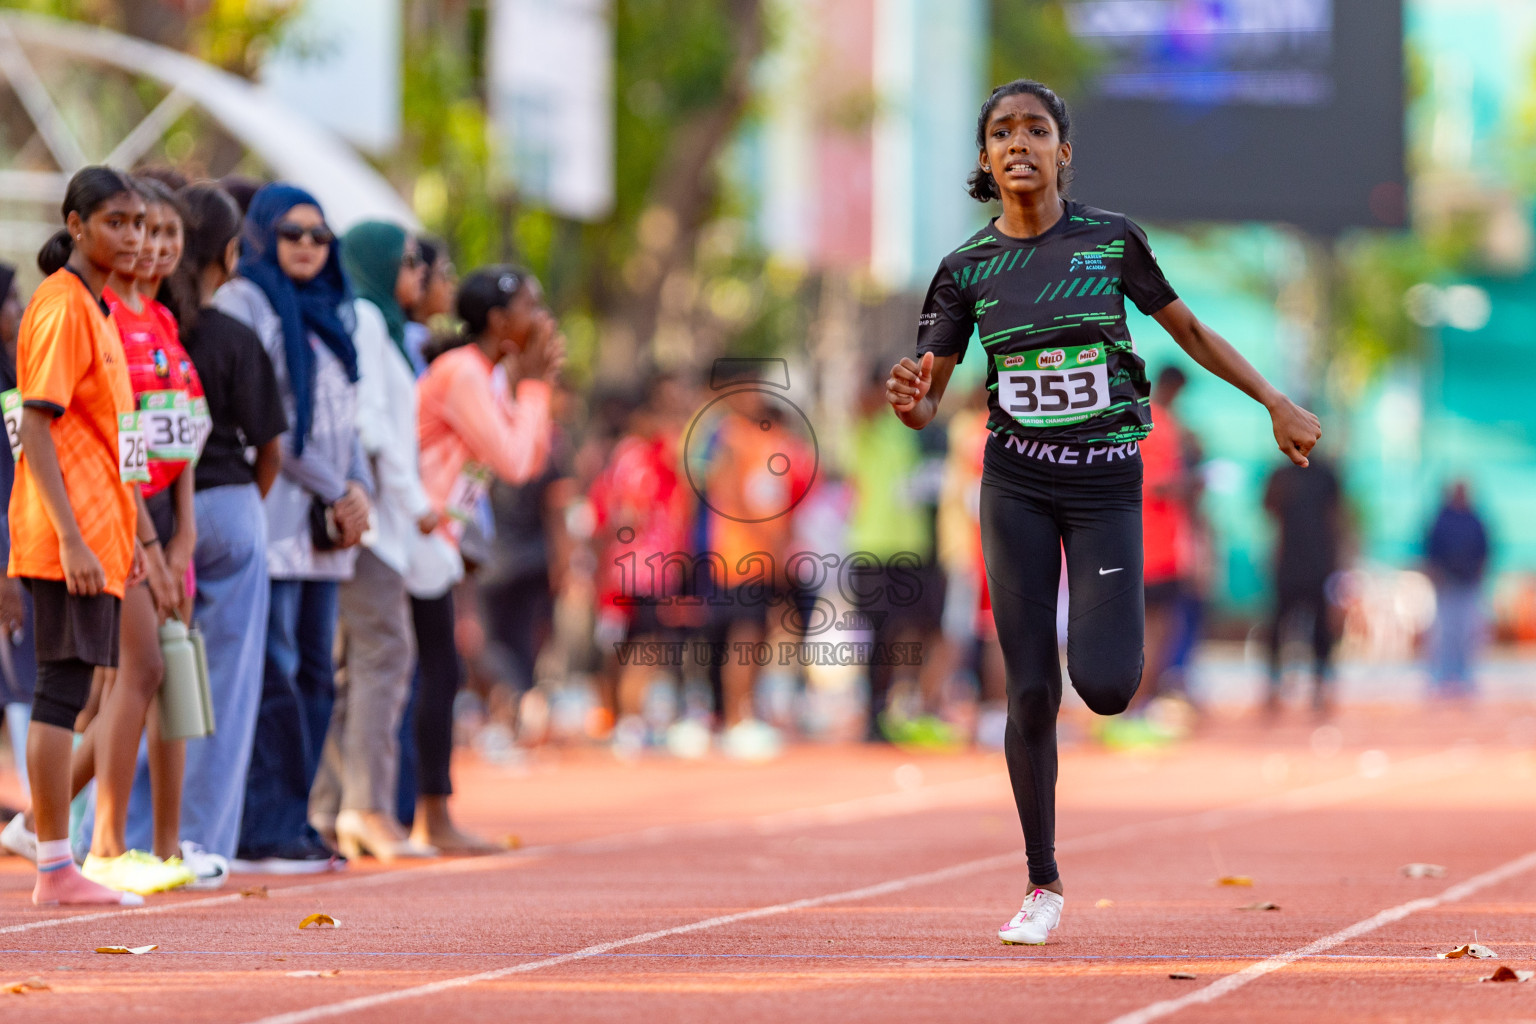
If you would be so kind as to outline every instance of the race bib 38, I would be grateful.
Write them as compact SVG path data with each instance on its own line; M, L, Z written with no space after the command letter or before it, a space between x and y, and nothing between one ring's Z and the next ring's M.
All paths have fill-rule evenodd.
M140 400L140 421L147 440L149 459L158 462L185 462L194 458L198 450L193 419L187 395L179 391L157 391L143 393Z

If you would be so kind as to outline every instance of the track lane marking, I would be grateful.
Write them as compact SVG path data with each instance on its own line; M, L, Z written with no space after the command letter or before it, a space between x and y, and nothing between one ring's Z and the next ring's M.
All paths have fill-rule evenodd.
M436 863L360 876L352 875L270 890L269 897L276 899L415 880L423 875L436 876L487 871L563 853L604 853L665 844L671 841L728 837L745 831L765 835L811 825L835 825L920 812L938 806L953 806L944 798L1006 780L1004 773L990 773L903 793L887 793L751 817L659 826L612 835L532 847L505 854ZM1191 830L1206 831L1354 800L1387 789L1470 769L1476 751L1459 746L1393 764L1388 775L1369 780L1356 775L1343 776L1228 807L1135 823L1058 842L1059 852L1081 852L1107 848L1123 842ZM76 914L0 926L0 936L111 919L218 907L243 900L238 892L140 907Z
M1190 1006L1211 1002L1300 959L1315 956L1346 942L1422 911L1456 902L1481 890L1536 868L1536 850L1523 856L1448 888L1436 896L1416 899L1382 911L1370 917L1299 948L1266 959L1177 999L1161 1001L1112 1019L1108 1024L1145 1024L1173 1014Z
M454 989L596 957L620 949L661 939L833 904L887 895L918 886L951 880L986 871L1025 863L1023 852L1012 852L841 892L791 901L715 917L593 945L568 953L547 957L508 967L343 1001L303 1010L263 1017L251 1024L296 1024L354 1012L394 1002L431 995Z
M593 854L654 846L677 840L725 838L744 832L766 835L792 828L823 824L836 825L916 813L938 806L953 806L952 800L970 790L999 784L1006 793L1006 773L992 772L905 792L876 794L822 805L773 812L749 818L730 818L659 826L560 843L547 844L489 856L428 863L419 866L359 875L339 875L323 881L284 887L269 891L271 899L333 891L340 886L361 887L412 880L420 875L438 876L500 869L508 865L564 853ZM152 904L145 907L87 912L0 926L0 935L26 932L71 924L221 906L244 899L237 893Z
M605 955L617 950L666 938L784 914L897 893L909 889L1025 864L1025 851L1017 850L876 884L727 914L592 945L564 954L539 957L520 964L259 1018L249 1024L300 1024L439 993ZM1120 827L1058 844L1058 850L1102 848L1135 838L1174 833L1204 832L1288 813L1327 806L1440 775L1467 770L1475 758L1469 750L1457 747L1398 764L1395 780L1342 777L1238 806ZM1536 865L1536 852L1526 858Z

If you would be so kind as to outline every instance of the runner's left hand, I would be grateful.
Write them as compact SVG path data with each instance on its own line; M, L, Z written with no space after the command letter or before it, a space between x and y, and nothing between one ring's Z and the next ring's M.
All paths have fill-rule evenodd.
M1270 409L1273 431L1278 447L1296 465L1305 467L1310 464L1307 457L1322 435L1320 422L1314 414L1298 405L1282 394Z

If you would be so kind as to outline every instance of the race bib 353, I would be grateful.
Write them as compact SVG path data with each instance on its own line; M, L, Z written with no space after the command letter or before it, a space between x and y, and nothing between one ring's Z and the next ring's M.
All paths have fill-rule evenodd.
M1033 428L1054 427L1080 423L1107 409L1110 404L1107 355L1102 345L1052 348L994 356L998 379L998 403L1021 425Z

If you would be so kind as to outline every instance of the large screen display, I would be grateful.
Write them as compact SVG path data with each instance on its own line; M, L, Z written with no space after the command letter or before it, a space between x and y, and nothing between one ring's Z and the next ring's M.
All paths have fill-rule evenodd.
M1066 6L1070 27L1101 59L1091 87L1073 103L1077 178L1072 193L1083 202L1150 220L1287 222L1323 234L1357 226L1394 227L1405 223L1403 35L1401 0L1079 0Z

